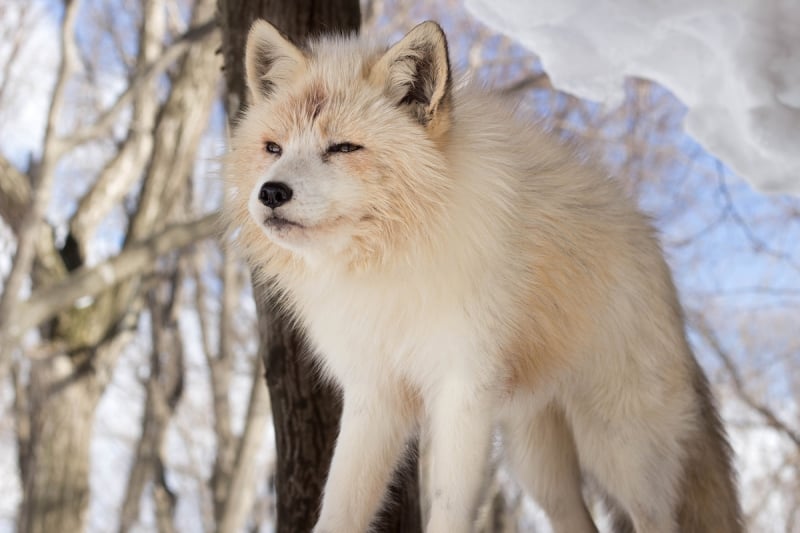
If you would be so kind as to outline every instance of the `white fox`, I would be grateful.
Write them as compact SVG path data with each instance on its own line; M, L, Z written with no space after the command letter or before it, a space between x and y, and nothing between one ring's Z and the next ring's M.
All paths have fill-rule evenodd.
M452 81L445 35L436 23L421 23L388 50L359 37L323 37L301 50L261 20L250 31L245 56L251 104L236 129L224 171L230 198L226 212L239 246L266 279L272 280L319 355L321 366L343 389L344 403L340 432L315 532L349 533L367 530L410 435L422 424L430 435L430 533L471 531L494 431L499 428L512 473L547 512L556 533L596 532L582 495L582 479L591 476L608 497L618 530L642 533L737 532L743 530L728 445L705 378L690 349L671 276L648 221L601 168L534 127L519 111L486 90Z

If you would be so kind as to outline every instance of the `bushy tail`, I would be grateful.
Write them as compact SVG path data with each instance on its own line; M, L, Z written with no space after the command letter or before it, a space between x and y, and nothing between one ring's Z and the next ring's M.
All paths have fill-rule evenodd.
M726 437L725 432L703 371L696 365L694 389L701 406L701 426L693 442L689 443L689 455L685 470L681 504L679 508L678 519L681 532L691 533L696 532L740 533L744 531L736 484L736 477L732 464L732 451Z
M728 442L705 375L698 365L695 372L694 391L700 403L700 413L701 425L687 444L688 454L680 493L681 499L678 510L679 532L684 533L743 533L744 529L732 461L732 451ZM611 512L614 533L648 533L636 532L627 514L612 502L607 501Z

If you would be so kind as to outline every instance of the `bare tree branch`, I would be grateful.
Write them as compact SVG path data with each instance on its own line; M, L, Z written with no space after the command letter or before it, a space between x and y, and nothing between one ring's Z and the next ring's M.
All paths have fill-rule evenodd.
M145 401L145 410L142 420L142 432L137 444L135 457L129 478L122 507L119 531L124 533L133 528L139 516L141 496L147 483L153 481L153 489L156 506L156 518L159 532L174 531L173 516L177 498L167 485L163 457L166 432L184 390L184 355L178 327L178 308L176 304L180 299L181 277L176 270L167 284L149 291L147 299L151 320L151 340L150 373L147 383L147 395Z
M786 436L800 449L800 434L785 422L767 405L753 397L746 387L745 382L731 356L723 346L721 341L703 316L695 313L691 318L691 322L694 327L702 336L720 360L730 376L735 390L738 396L745 404L764 417L769 426Z
M727 185L724 168L719 160L715 160L715 165L718 177L718 187L725 203L724 210L731 216L733 220L741 229L745 236L751 243L755 252L762 252L771 256L784 262L796 271L800 273L800 266L794 260L789 253L773 248L771 245L756 235L740 213L736 207Z
M31 206L19 226L16 254L13 261L11 271L5 283L4 290L0 298L0 354L6 358L9 352L5 341L7 325L11 312L18 300L20 291L29 272L34 259L36 237L46 209L49 204L54 177L54 172L59 150L56 138L56 123L64 104L66 86L75 66L77 55L74 34L76 18L82 0L66 0L61 30L61 48L62 52L58 74L47 117L42 161L33 172L34 186ZM0 368L4 366L0 361Z
M14 411L15 429L17 441L17 450L20 478L24 479L27 473L30 450L31 426L29 398L27 385L23 381L20 360L15 360L11 367L11 372L12 382L14 389L14 402L13 407Z
M211 39L205 39L190 48L178 66L178 74L174 77L169 97L160 112L155 134L157 139L139 199L136 211L130 222L126 239L132 241L139 240L162 228L176 204L175 200L191 174L200 138L206 128L213 100L216 94L216 86L213 82L217 77L220 66L220 58L213 53L219 44L219 35L216 31ZM195 25L214 16L215 10L214 0L198 0L194 5L192 20Z
M264 439L265 430L270 419L270 405L267 386L262 378L264 372L263 363L259 358L255 358L256 371L253 379L243 435L240 440L223 508L217 529L218 533L236 533L244 528L247 516L253 504L256 489L257 473L253 467L256 455L261 447Z
M217 25L216 18L207 21L192 28L165 48L160 56L139 75L135 76L131 84L119 97L112 106L108 109L92 124L80 130L70 133L68 137L61 139L64 151L68 150L94 139L106 133L115 122L119 115L134 99L138 94L148 86L149 82L162 73L187 51L192 44L205 39L215 33Z
M12 229L16 233L19 229L26 210L29 208L31 200L31 191L30 182L28 176L19 171L4 157L0 156L0 215Z
M153 148L153 132L160 104L153 75L149 80L143 82L133 96L133 111L128 135L116 154L104 167L90 190L83 196L73 217L70 222L70 232L82 253L93 231L102 219L124 196L136 181L140 179ZM145 0L142 7L143 13L139 38L140 44L135 66L141 72L146 72L148 67L156 62L163 51L163 41L166 30L164 0Z
M26 301L18 304L8 329L9 340L14 340L30 328L73 306L77 300L85 298L94 298L120 282L134 276L142 276L152 271L155 267L155 260L163 254L186 246L196 241L213 235L217 227L217 214L210 214L198 220L183 224L173 225L162 232L144 241L130 246L118 255L95 267L78 269L69 277L53 286L39 289Z
M126 173L146 178L139 206L149 215L128 234L120 256L96 269L84 268L81 253L75 254L75 236L68 234L64 248L57 249L49 227L42 223L59 161L76 143L56 127L64 116L75 92L62 89L68 79L71 88L79 60L70 45L63 46L63 62L51 103L41 160L28 171L35 191L25 218L36 226L22 222L18 249L29 254L19 253L7 287L14 288L3 295L0 340L2 348L13 348L29 326L57 312L57 317L39 330L40 344L64 348L52 357L30 361L31 412L30 460L22 482L24 492L18 523L19 531L84 531L89 501L89 463L92 421L100 398L114 369L122 343L126 343L142 309L143 275L153 270L158 254L214 233L214 216L173 229L165 226L188 216L180 201L186 197L199 140L206 127L216 88L220 59L214 55L215 39L187 40L161 57L161 44L144 65L152 67L144 73L152 78L141 91L130 91L129 105L118 105L119 114L106 119L110 129L121 122L121 113L134 111L128 129L144 128L143 136L154 135L155 157L133 158L117 173L107 169L105 174L119 180ZM163 463L153 485L160 527L168 528L175 502L171 496ZM197 0L191 3L192 27L214 18L214 0ZM135 120L136 100L152 99L154 120L150 125ZM77 0L65 2L64 39L73 40ZM156 76L172 68L169 63L180 56L167 84L158 84L158 89L167 89L166 99L157 97ZM33 300L19 302L19 289L30 274L34 293ZM81 8L78 36L91 39L91 29L82 25L93 14ZM165 0L145 0L156 10ZM7 350L2 349L1 365L10 358ZM84 293L76 307L69 302ZM147 184L162 184L150 192ZM143 75L141 70L135 71L134 79Z
M228 275L231 261L229 254L223 255L222 280L222 299L219 320L218 346L214 349L211 342L211 332L205 303L207 299L199 255L195 256L191 266L195 280L195 305L199 319L203 349L209 370L209 375L212 392L213 428L216 441L216 453L211 478L209 482L211 493L215 520L220 524L228 496L231 477L236 461L236 439L231 428L231 410L229 398L231 374L233 361L227 343L229 335L226 331L232 326L229 313L225 310L230 303L231 295L235 295L235 280Z

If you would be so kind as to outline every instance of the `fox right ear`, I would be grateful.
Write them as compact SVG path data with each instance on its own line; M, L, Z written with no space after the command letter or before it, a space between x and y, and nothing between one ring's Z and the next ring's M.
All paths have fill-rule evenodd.
M247 40L245 56L245 63L247 84L253 102L263 101L272 96L278 86L291 81L305 68L306 59L301 50L284 37L274 26L263 20L257 20L250 29Z

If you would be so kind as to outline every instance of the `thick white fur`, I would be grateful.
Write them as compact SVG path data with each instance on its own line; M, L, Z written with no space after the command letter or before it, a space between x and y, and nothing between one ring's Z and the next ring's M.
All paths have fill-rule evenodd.
M397 98L390 62L381 62L382 50L359 38L327 38L312 45L292 73L283 69L273 94L258 97L237 128L225 172L231 199L227 210L242 249L267 278L275 279L287 304L317 350L324 371L343 387L345 411L316 532L348 533L367 530L409 435L423 423L431 432L430 489L433 498L428 533L469 532L484 479L492 432L499 426L514 473L549 514L556 532L578 533L596 531L581 496L581 471L591 474L631 518L638 532L676 533L676 508L686 452L700 421L692 379L695 369L671 279L647 220L593 161L586 162L520 117L519 111L480 89L466 85L432 95L437 121L422 125ZM258 202L258 190L265 181L283 181L295 191L292 200L274 213L301 226L274 228L263 224L270 211ZM444 47L439 28L426 24L414 37ZM344 142L362 145L361 150L324 156L327 145ZM263 150L267 140L283 146L280 158ZM286 56L297 57L297 50L286 41L271 44L287 47ZM270 72L252 72L260 80Z

